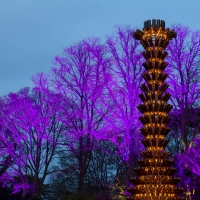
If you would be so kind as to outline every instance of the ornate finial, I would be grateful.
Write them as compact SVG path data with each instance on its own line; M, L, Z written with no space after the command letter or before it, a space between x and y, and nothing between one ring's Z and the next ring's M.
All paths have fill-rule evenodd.
M150 20L148 20L144 22L144 26L143 31L141 31L138 29L133 33L133 37L138 40L142 40L146 38L152 38L152 39L157 37L158 38L162 38L168 40L170 40L176 37L177 34L173 31L175 30L170 30L169 28L165 29L165 21L163 20L157 20L153 19L152 21Z

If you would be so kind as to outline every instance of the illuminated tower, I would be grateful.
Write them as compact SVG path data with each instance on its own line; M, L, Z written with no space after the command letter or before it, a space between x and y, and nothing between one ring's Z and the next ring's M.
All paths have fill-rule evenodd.
M145 137L142 141L147 150L141 153L144 159L138 161L140 167L135 169L137 177L130 180L135 187L127 189L133 196L128 199L139 200L171 200L184 199L177 196L183 190L180 188L176 188L175 185L181 180L173 176L176 170L175 168L171 167L173 160L169 159L170 153L164 150L169 141L165 137L171 129L166 126L172 118L168 114L173 107L167 103L171 95L167 92L168 85L165 81L168 75L163 72L168 64L164 60L168 54L165 49L169 43L169 41L176 37L176 33L168 28L165 30L165 21L152 19L144 22L144 26L143 31L137 30L133 34L134 38L140 41L145 50L142 53L146 61L142 64L146 71L142 75L146 83L142 84L140 88L144 91L139 96L143 103L137 107L142 114L143 115L139 118L143 125L143 126L140 130Z

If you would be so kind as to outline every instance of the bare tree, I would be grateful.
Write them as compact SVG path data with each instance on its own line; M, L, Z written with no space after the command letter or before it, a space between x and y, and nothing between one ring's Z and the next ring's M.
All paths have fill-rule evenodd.
M63 56L57 56L55 59L55 63L58 67L53 68L50 76L46 80L46 82L41 73L35 78L35 82L42 90L49 86L53 90L60 93L63 97L70 100L73 107L73 114L67 124L68 130L67 128L66 138L71 137L74 141L68 144L62 143L66 146L66 150L71 152L76 161L78 168L78 176L76 181L77 185L77 192L82 194L84 187L84 181L92 154L92 150L94 147L94 138L105 138L106 132L104 129L103 117L107 114L107 110L103 108L101 110L101 115L96 111L96 107L101 107L100 97L105 84L105 80L104 74L109 64L109 59L106 58L107 50L105 46L100 44L100 40L96 38L91 38L93 39L84 40L68 48L65 48ZM41 85L41 82L46 84Z
M7 155L12 162L8 164L2 160L1 163L7 165L8 169L0 176L5 185L11 182L14 184L14 193L18 193L22 190L22 196L24 199L39 198L44 185L44 183L48 175L52 173L52 169L51 164L54 160L57 151L60 138L65 128L61 122L61 118L63 118L63 111L60 110L58 106L62 100L59 96L49 92L48 96L35 89L29 92L29 88L25 88L16 94L12 93L2 98L3 105L0 110L2 126L10 131L9 132L1 131L0 137L0 141L4 148L1 148L0 156Z
M134 30L129 27L119 27L121 26L115 28L115 33L111 36L107 37L107 45L109 49L109 53L112 64L110 73L111 78L107 81L106 88L108 96L104 96L103 102L108 109L110 114L107 119L111 127L116 132L113 134L118 134L121 139L118 145L122 156L124 160L128 160L129 168L129 172L132 176L134 172L133 168L137 165L136 161L139 155L139 152L143 147L140 142L141 136L139 130L140 126L139 115L137 108L136 108L140 101L138 97L140 91L140 87L142 80L142 74L143 70L142 66L142 58L140 45L138 41L132 38L132 34Z
M200 75L200 31L193 31L188 28L181 25L177 25L172 27L177 33L176 39L171 42L168 48L169 56L168 55L169 68L169 78L170 92L172 95L171 101L173 105L174 110L173 114L177 120L178 118L177 125L179 127L183 149L186 150L192 144L193 140L199 132L199 123L197 120L197 114L199 105L200 91L200 85L199 81ZM192 134L190 134L191 130L190 129L191 125L193 129Z

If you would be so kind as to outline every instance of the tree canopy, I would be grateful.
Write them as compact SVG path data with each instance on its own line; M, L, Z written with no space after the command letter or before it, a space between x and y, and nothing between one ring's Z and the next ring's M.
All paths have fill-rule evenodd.
M17 93L11 93L0 98L0 144L1 148L0 155L0 199L23 199L27 200L46 199L50 200L85 199L98 200L123 199L125 189L128 185L128 179L135 175L133 169L138 165L137 161L140 157L140 153L144 148L140 141L143 137L139 130L141 126L139 119L139 113L136 107L141 101L138 96L140 92L139 86L143 83L142 75L143 71L142 64L143 58L141 53L142 49L140 43L132 38L133 28L126 26L117 26L114 33L106 37L104 43L98 38L91 38L83 40L69 47L63 48L63 55L56 56L53 64L54 66L48 74L40 73L33 76L34 88L23 88ZM176 25L172 27L177 33L177 38L168 45L168 69L169 77L167 81L170 86L167 91L173 95L170 100L173 107L171 113L172 119L170 126L171 130L169 136L170 142L167 147L172 157L177 158L174 164L179 169L177 173L183 180L179 183L186 191L190 191L194 198L199 195L200 185L200 152L199 145L200 109L199 105L200 87L199 81L200 73L200 32L191 30L181 25Z

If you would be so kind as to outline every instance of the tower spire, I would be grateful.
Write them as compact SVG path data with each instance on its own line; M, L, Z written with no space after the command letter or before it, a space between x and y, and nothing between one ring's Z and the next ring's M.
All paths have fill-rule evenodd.
M170 167L173 162L173 159L169 159L170 153L164 150L169 141L169 140L165 138L171 129L167 125L172 118L168 115L173 106L167 103L171 95L167 91L168 85L165 81L168 75L169 74L163 72L168 64L164 60L168 54L165 49L169 43L169 41L176 37L176 33L168 28L165 29L165 20L156 20L154 19L145 21L143 31L137 29L133 34L134 38L140 41L145 50L142 53L146 61L142 64L146 71L142 75L146 83L142 84L140 88L143 92L139 96L139 97L143 103L137 107L142 114L143 115L139 118L143 125L143 126L140 130L146 139L141 140L146 149L146 150L140 153L143 157L143 159L138 161L140 167L135 169L137 177L130 180L135 187L127 189L133 196L129 199L136 200L172 200L185 199L177 195L184 190L181 188L176 188L176 184L181 180L173 176L177 169Z

